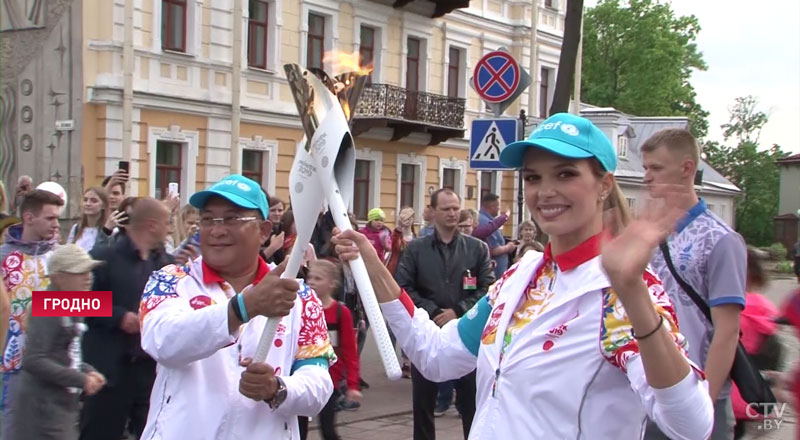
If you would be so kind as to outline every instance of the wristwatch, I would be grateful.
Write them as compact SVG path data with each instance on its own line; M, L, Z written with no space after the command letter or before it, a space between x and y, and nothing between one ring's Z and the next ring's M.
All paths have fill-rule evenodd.
M275 377L277 384L277 388L272 398L265 401L269 406L272 410L276 410L287 398L287 390L285 384L282 379L278 376Z

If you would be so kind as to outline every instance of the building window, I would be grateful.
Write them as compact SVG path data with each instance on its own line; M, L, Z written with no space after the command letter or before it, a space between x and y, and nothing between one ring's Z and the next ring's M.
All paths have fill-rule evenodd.
M360 26L360 43L359 47L360 63L360 67L365 68L374 64L374 57L375 39L376 33L375 29L367 26ZM371 84L372 80L372 72L369 73L367 80L367 84Z
M370 193L371 161L367 160L356 160L354 184L353 212L358 220L367 220L367 214L370 208Z
M163 199L168 193L168 184L172 182L181 183L182 165L181 150L182 144L177 142L158 141L156 147L155 199Z
M553 8L554 7L553 4L554 4L553 0L544 0L544 6L549 8Z
M413 37L408 37L407 42L406 71L406 90L415 91L419 90L420 62L421 44L421 40Z
M715 208L715 204L709 203L707 203L707 208L713 213L718 215L718 214Z
M459 97L460 90L461 64L461 51L457 48L451 47L449 48L448 71L448 97Z
M162 39L162 49L167 50L181 52L186 52L186 31L187 25L186 21L187 13L187 4L186 0L162 0L162 21L161 25Z
M256 182L261 185L263 181L263 165L264 153L258 150L242 149L242 175Z
M623 135L619 135L621 136L618 136L618 157L621 158L626 159L627 157L628 145L628 140L627 136Z
M480 182L479 195L478 199L482 200L484 195L488 193L494 193L497 185L497 171L482 171L480 174Z
M269 3L262 0L250 0L249 5L248 36L248 66L267 69L267 62Z
M308 30L307 53L307 68L323 68L324 45L325 35L325 16L310 13L308 17Z
M460 171L459 169L449 168L444 168L442 178L442 188L446 188L458 193L457 186L459 182L458 174Z
M401 164L400 193L400 208L408 206L418 210L415 201L415 197L417 186L417 166L412 164Z
M550 69L542 68L540 72L540 77L539 108L539 114L540 118L545 119L548 114L549 86Z

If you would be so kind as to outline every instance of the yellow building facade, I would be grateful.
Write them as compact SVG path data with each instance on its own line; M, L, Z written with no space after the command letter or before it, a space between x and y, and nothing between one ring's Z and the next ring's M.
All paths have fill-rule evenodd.
M517 180L513 172L479 172L469 168L469 129L472 119L492 116L469 83L473 68L484 54L505 46L530 74L534 82L503 115L514 118L522 110L536 117L552 96L560 50L565 5L555 0L478 0L466 1L265 0L117 0L86 2L82 10L84 103L81 139L84 187L92 186L117 169L119 160L131 161L130 195L162 196L169 182L179 182L182 200L231 172L241 172L259 181L267 191L288 201L288 175L302 130L283 70L283 64L318 65L330 73L334 66L322 56L329 51L356 52L374 65L371 79L353 118L357 163L353 210L362 221L368 209L378 206L386 210L391 225L402 204L415 207L418 222L432 190L449 185L461 196L464 208L479 208L480 195L488 191L500 194L502 206L516 211ZM536 51L532 51L532 26L535 21ZM506 234L511 234L515 223L507 225Z

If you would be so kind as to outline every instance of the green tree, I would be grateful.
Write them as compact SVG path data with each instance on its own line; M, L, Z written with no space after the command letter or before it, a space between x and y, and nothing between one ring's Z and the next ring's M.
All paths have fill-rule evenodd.
M689 80L692 70L706 70L706 65L694 41L701 28L695 15L676 17L669 2L658 2L651 0L602 0L593 8L588 8L584 15L582 93L583 100L594 105L610 106L627 113L642 116L686 116L690 118L692 132L699 138L704 137L708 130L707 113L696 101L696 94Z
M759 246L767 245L773 242L773 218L778 212L780 175L775 161L786 155L777 144L766 150L759 150L758 142L760 131L769 119L767 114L757 110L758 100L751 96L736 98L736 103L730 110L729 122L721 126L725 141L733 140L737 144L733 148L717 142L707 142L703 150L708 163L742 190L743 194L736 202L736 223L737 229L748 243Z

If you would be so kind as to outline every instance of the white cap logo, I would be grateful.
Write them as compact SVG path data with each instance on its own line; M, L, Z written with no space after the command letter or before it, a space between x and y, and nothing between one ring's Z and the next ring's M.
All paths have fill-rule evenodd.
M553 130L560 129L564 133L571 136L578 136L580 133L579 129L573 124L566 123L562 123L562 121L557 121L555 122L550 122L546 124L539 125L533 133L548 130Z
M568 135L573 136L578 136L580 133L577 127L572 124L562 124L560 127L563 132Z
M239 189L243 191L250 191L251 189L246 183L240 182L234 179L227 179L229 180L222 181L221 184L224 185L231 186L235 186Z

